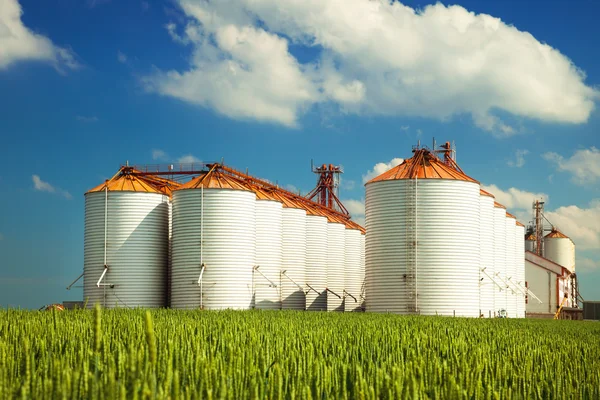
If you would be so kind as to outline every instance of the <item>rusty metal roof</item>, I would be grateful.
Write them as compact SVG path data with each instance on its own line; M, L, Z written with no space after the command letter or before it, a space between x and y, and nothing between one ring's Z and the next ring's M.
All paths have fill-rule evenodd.
M136 175L141 172L131 167L122 167L113 177L102 184L90 189L87 193L100 192L105 190L112 191L124 191L148 193L157 193L171 196L172 189L178 186L178 183L162 178L150 176L142 176Z
M506 217L509 218L515 219L516 221L516 217L515 216L511 214L507 211L506 213Z
M251 191L250 187L229 175L221 173L218 169L213 168L207 172L202 174L174 190L198 189L202 188L207 189L207 188L222 189L229 189L245 191Z
M530 241L535 241L536 239L536 235L533 233L529 233L529 234L525 236L525 240Z
M516 225L521 227L525 227L524 224L523 224L517 220L516 223Z
M494 202L494 207L497 208L501 208L506 209L506 207L501 204L497 202Z
M433 153L426 149L416 149L414 153L413 157L405 160L399 165L370 180L367 184L375 182L388 180L419 179L441 179L458 180L479 183L476 180L468 176L451 160L447 162L442 161Z
M482 189L480 189L480 195L489 197L494 198L496 197L492 194Z
M550 233L545 236L545 238L565 238L570 239L570 238L558 230L557 228L553 227Z

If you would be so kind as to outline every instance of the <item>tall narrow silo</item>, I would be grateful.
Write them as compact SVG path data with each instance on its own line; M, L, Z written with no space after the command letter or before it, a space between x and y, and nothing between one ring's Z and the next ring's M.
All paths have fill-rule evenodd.
M256 196L246 185L220 171L217 165L213 165L210 171L192 180L173 192L172 285L172 308L239 309L249 309L252 304L252 283L253 271L256 264L256 228L255 224L256 212Z
M284 196L279 196L283 203L282 218L282 264L280 276L282 303L282 309L299 310L306 310L306 304L306 223L307 213L300 203Z
M510 213L506 212L506 216L505 220L506 224L506 229L505 233L506 239L506 280L508 288L505 293L507 317L512 318L517 318L517 296L518 292L514 285L516 278L516 256L515 252L516 246L515 242L516 234L516 218Z
M327 247L327 216L315 213L311 213L306 216L306 283L307 287L306 292L306 309L310 311L327 311Z
M361 268L360 273L361 293L360 298L361 296L361 311L364 311L366 306L366 302L365 279L365 239L366 235L364 229L361 235Z
M254 292L254 307L258 309L281 309L281 283L280 276L283 256L282 247L283 240L282 235L282 222L283 204L265 190L254 187L254 191L256 195L256 265L253 278Z
M168 241L169 229L169 216L168 212L169 198L168 191L156 185L151 180L139 175L139 171L129 167L123 167L113 178L87 192L85 196L84 271L84 298L90 308L97 303L107 308L120 307L130 308L135 307L155 308L167 306Z
M544 257L566 268L571 272L575 272L575 246L570 238L561 232L555 227L553 227L552 231L543 238L544 242Z
M340 220L333 219L328 222L328 240L327 263L327 311L344 311L343 300L344 296L345 274L345 224Z
M480 190L479 183L462 172L447 154L443 161L427 149L416 149L413 157L366 183L366 311L449 315L479 317L479 276L480 272L479 237L480 228L479 215Z
M517 318L525 318L525 283L525 243L522 239L525 233L525 228L523 224L517 221L516 226L515 252L516 258L516 284L520 290L520 291L517 297Z
M535 253L536 235L532 232L525 235L525 240L524 247L525 245L525 250L528 251Z
M345 235L344 280L344 311L360 311L362 303L361 298L362 281L361 276L361 232L359 226L349 221L345 230Z
M494 300L495 312L496 316L500 310L506 310L506 293L507 289L506 280L506 208L502 205L496 202L494 204L494 278L497 282L499 286L496 287L494 293Z
M493 279L494 271L494 212L494 196L484 190L480 190L480 237L479 241L481 246L480 251L481 260L480 271L480 311L484 318L494 317L494 293L497 288Z

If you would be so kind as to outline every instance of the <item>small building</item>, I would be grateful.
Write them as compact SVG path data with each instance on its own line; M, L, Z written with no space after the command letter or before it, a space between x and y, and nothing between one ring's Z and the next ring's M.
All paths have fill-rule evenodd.
M588 320L600 320L600 301L584 301L583 304L583 319Z
M567 295L567 298L563 306L569 308L575 308L577 305L571 295L571 272L566 268L550 260L535 254L530 251L525 251L525 278L527 287L538 299L533 298L529 295L526 299L526 315L530 318L552 318Z

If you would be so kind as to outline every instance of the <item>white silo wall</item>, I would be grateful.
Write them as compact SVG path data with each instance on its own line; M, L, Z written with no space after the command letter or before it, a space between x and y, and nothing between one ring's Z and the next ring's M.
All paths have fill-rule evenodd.
M575 266L575 247L572 241L568 238L556 238L544 237L544 254L546 258L568 269L569 271L574 272Z
M516 256L515 252L516 246L515 244L516 220L513 218L506 217L505 221L506 225L506 277L505 279L508 285L508 288L505 293L507 316L509 318L517 318L517 313L516 309L517 307L517 290L513 285L516 273Z
M166 286L167 286L167 304L169 308L171 305L171 294L172 288L171 290L172 267L172 202L169 198L168 205L168 266Z
M494 253L494 238L493 225L494 219L493 215L494 205L494 198L482 195L480 197L480 255L481 259L480 288L480 303L479 305L482 315L486 318L494 316L494 293L496 286L492 280L494 272Z
M155 193L104 191L85 194L84 263L84 299L91 308L97 303L107 308L120 307L139 307L152 308L165 307L167 303L168 237L168 196ZM106 263L109 267L101 282L101 287L96 286L104 271L104 257L106 248Z
M343 302L345 274L345 228L344 224L328 222L328 240L327 263L327 311L343 311Z
M253 269L256 264L255 249L256 244L255 235L255 194L248 191L208 188L210 189L188 189L173 191L173 219L172 308L186 308L227 309L247 309L251 307ZM201 286L198 282L202 263L205 267Z
M307 215L306 220L306 307L308 311L327 311L326 291L327 281L327 218L323 216L311 215Z
M365 240L366 236L363 232L361 235L361 266L360 272L361 294L360 293L361 300L361 311L365 310L365 302L366 298L365 285Z
M480 190L478 183L454 180L425 179L416 181L412 180L381 181L367 184L366 193L366 275L367 311L449 315L479 317L479 235L480 229L479 212Z
M361 231L354 229L345 229L345 251L344 262L345 266L344 277L344 289L345 293L344 300L344 311L360 311L361 305L361 298L360 298L362 282L361 281Z
M506 293L507 289L505 283L503 282L506 278L506 209L495 207L494 210L494 278L498 284L503 288L501 290L497 285L494 290L494 300L495 314L497 314L499 310L506 309Z
M282 263L282 203L276 201L256 199L256 262L257 268L254 272L253 282L254 288L254 307L258 309L281 309L280 275Z
M305 310L306 306L305 286L306 280L306 213L303 209L289 208L284 208L282 212L282 271L280 276L282 300L282 309Z
M516 268L516 285L520 290L517 296L517 318L525 318L525 294L523 293L525 285L525 260L524 256L525 248L524 250L525 243L523 240L525 229L523 226L516 225L515 242L515 254L516 260L515 264Z
M525 240L524 246L526 251L534 252L535 254L535 241L533 240ZM523 238L520 239L523 240Z

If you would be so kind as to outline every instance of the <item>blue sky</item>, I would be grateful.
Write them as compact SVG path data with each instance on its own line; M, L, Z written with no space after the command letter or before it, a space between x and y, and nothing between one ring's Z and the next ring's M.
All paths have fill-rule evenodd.
M196 159L206 161L219 160L250 173L307 192L316 183L309 162L342 164L345 170L341 196L359 221L363 219L364 178L397 158L409 157L411 147L419 140L429 145L432 139L456 142L460 167L491 190L523 223L529 222L531 200L545 196L548 218L573 239L577 247L577 265L583 297L600 301L600 115L597 110L600 75L600 54L593 39L600 36L595 18L600 12L599 2L460 1L456 7L423 1L403 1L403 5L361 1L273 1L246 2L152 1L0 0L0 160L0 304L36 308L48 303L82 298L81 288L68 292L63 288L83 271L84 192L109 177L125 162L140 164Z

